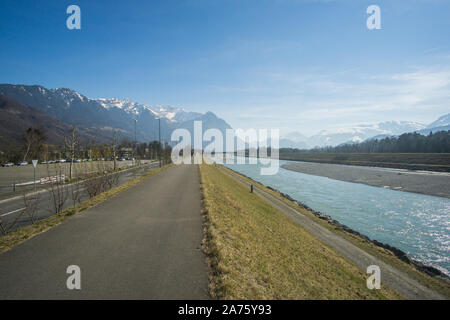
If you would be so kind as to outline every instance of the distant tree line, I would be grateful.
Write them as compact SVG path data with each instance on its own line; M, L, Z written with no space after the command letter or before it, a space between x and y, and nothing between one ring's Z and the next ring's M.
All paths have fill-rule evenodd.
M64 143L58 144L47 144L48 135L43 127L36 128L30 127L23 133L21 143L4 146L0 152L0 162L2 163L10 161L16 163L21 160L30 162L33 158L42 161L65 159L74 159L119 158L123 157L128 158L134 157L138 159L160 159L165 163L170 162L172 148L168 142L150 141L149 143L143 142L137 142L135 147L135 142L127 138L122 138L119 142L115 131L112 135L111 141L106 143L97 143L91 140L80 140L77 129L75 126L65 134Z
M403 134L397 137L388 137L381 139L375 139L359 143L341 145L334 147L329 147L315 148L309 151L318 152L347 153L450 153L450 130L448 131L442 131L431 133L428 135L422 135L416 132Z

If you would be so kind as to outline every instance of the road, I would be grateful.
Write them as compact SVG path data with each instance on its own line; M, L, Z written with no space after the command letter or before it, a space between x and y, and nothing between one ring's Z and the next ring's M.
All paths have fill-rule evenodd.
M371 255L366 252L342 237L332 232L288 205L284 202L267 192L258 187L254 186L254 192L263 199L282 212L293 219L297 223L324 243L334 249L365 272L370 265L376 265L380 267L382 284L384 282L408 299L431 299L436 300L447 299L440 294L428 288L409 276L405 273L397 269L378 258ZM230 170L222 169L237 181L249 187L250 183L243 179L238 175Z
M198 167L193 165L181 165L171 167L120 193L116 196L78 215L74 216L52 229L35 237L0 255L0 299L208 299L208 271L204 255L201 250L202 228L200 185ZM69 290L66 286L67 277L66 268L70 265L78 265L81 271L81 290Z
M29 192L34 190L33 180L34 178L34 167L30 164L25 166L0 167L0 199L5 199L22 194L24 191ZM82 176L91 172L95 172L106 170L111 171L114 165L114 161L94 161L90 162L74 163L72 171L74 179L78 174ZM43 164L38 164L36 168L36 180L52 176L59 176L60 174L64 174L66 178L69 178L70 163L66 162L67 163ZM127 168L133 165L133 161L129 160L124 161L116 161L116 168ZM141 165L150 162L150 160L141 160ZM46 185L37 184L37 188L45 188Z
M12 198L0 200L0 221L3 225L9 227L10 231L30 224L31 220L25 211L25 202L23 196L18 195ZM35 217L38 220L43 219L55 214L55 211L53 203L53 197L48 185L45 185L47 189L39 189L36 195L31 194L27 197L37 197L37 203ZM159 167L159 162L149 162L139 167L129 169L125 171L118 172L119 177L118 181L118 185L123 184L149 171ZM63 209L69 208L73 203L70 195L73 184L68 184L63 187L66 200ZM82 182L79 189L81 201L87 200L89 197Z

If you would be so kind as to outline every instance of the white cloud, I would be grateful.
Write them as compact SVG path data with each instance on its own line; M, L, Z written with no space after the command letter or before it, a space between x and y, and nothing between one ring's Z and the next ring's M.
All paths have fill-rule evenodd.
M280 126L286 126L286 119L291 122L290 126L294 130L300 125L305 128L311 133L340 123L395 120L407 120L423 122L431 122L438 116L448 111L450 106L450 67L411 67L407 72L386 74L370 75L356 74L354 69L325 74L285 73L268 73L265 77L261 76L256 84L247 88L231 87L219 89L228 93L239 93L244 95L241 110L247 110L243 115L230 115L239 122L248 121L253 121L273 127Z

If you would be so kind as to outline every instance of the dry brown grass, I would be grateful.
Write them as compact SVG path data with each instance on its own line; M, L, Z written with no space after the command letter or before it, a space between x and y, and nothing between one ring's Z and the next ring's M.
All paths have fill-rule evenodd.
M217 168L205 164L200 166L205 216L205 238L203 246L211 268L210 283L210 293L214 298L227 299L393 299L400 298L396 293L386 287L381 290L368 290L366 286L366 275L336 252L321 242L282 213L264 201Z

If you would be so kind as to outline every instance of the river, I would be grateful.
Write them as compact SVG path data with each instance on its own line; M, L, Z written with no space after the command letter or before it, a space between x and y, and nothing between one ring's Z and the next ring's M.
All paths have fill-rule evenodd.
M276 175L260 175L261 164L226 164L226 166L255 180L289 195L293 198L317 211L324 213L343 224L369 237L396 247L404 251L412 258L437 268L446 274L450 276L450 199L382 188L356 183L335 180L324 177L301 173L281 168L287 161L280 160L280 169Z

